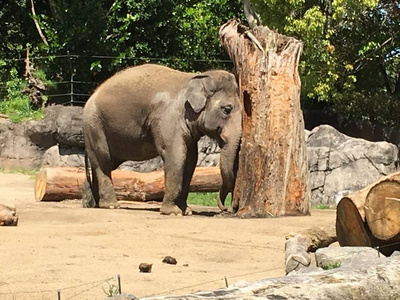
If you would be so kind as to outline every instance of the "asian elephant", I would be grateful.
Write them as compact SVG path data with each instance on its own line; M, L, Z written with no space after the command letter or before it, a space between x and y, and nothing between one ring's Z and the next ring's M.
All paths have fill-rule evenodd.
M206 135L217 140L221 148L220 165L223 182L218 199L218 206L224 210L224 203L226 195L233 190L235 179L235 166L242 128L241 105L239 101L238 88L235 78L232 74L221 70L209 71L201 74L185 73L162 66L150 64L146 64L120 71L100 85L87 102L83 110L83 126L85 143L87 180L85 184L83 203L85 207L100 207L115 206L117 202L111 178L111 171L115 169L123 162L129 160L147 160L160 155L164 161L165 183L165 191L162 205L160 210L162 214L190 215L191 211L186 202L190 183L197 161L198 150L197 143L201 136ZM92 177L88 171L88 159L92 170Z

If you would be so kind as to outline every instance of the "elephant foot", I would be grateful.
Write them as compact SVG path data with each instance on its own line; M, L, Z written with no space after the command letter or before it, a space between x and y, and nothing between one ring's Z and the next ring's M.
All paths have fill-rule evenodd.
M172 215L181 216L183 215L190 216L192 215L192 211L190 207L187 206L185 210L184 215L181 209L176 205L165 204L163 203L160 209L160 213L164 215Z
M192 214L192 209L188 206L187 206L185 211L185 215L187 216L191 216L193 213Z
M169 204L165 204L163 203L160 209L160 213L163 215L169 215L174 214L172 215L182 216L182 211L178 206Z
M115 209L120 208L120 206L117 200L113 200L115 201L100 201L100 203L99 207L102 208Z

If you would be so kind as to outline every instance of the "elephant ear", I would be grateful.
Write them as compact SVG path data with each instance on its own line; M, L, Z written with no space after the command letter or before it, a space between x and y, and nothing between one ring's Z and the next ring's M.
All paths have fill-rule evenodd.
M212 77L208 75L196 75L190 79L185 92L185 97L187 101L195 112L198 113L205 107L207 99L213 95L216 90L216 85Z

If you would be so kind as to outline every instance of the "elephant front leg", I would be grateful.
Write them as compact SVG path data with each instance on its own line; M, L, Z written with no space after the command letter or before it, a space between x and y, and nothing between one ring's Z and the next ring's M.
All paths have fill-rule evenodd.
M190 183L197 161L197 143L195 146L185 147L184 151L174 151L174 152L164 156L165 188L165 192L162 205L160 210L161 214L171 215L169 214L180 215L192 215L191 209L187 205L187 196L189 191ZM191 151L193 147L196 151Z

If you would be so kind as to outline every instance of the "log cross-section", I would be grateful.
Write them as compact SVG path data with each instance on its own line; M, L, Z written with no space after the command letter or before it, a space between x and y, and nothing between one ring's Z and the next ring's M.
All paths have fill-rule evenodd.
M360 190L343 197L337 205L336 229L338 240L341 246L366 246L379 247L380 251L386 255L390 255L395 250L400 251L400 171L383 177L370 185Z

